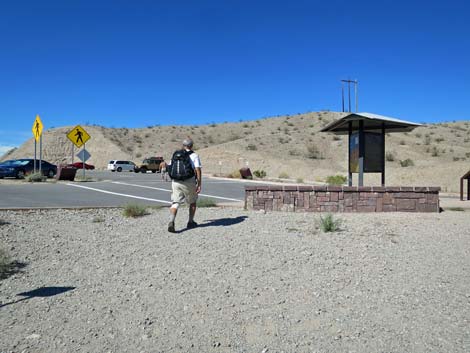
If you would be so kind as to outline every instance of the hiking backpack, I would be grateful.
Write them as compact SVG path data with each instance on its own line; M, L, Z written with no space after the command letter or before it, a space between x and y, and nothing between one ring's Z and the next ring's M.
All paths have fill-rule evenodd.
M179 150L174 152L171 160L171 164L169 167L169 175L171 179L178 180L184 180L189 179L195 176L195 173L191 161L190 156L194 151Z

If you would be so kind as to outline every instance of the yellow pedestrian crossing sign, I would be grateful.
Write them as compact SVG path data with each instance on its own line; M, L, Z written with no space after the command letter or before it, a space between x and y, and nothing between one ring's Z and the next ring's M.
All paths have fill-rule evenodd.
M84 128L79 125L76 125L67 135L67 137L75 146L80 147L86 143L90 138L90 136L86 131Z
M33 135L36 141L39 141L39 139L42 133L43 129L43 124L39 116L40 115L37 115L33 125L32 128Z

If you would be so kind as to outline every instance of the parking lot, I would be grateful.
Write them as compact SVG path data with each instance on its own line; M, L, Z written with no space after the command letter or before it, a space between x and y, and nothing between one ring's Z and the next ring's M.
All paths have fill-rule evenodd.
M171 182L162 180L160 174L123 172L119 173L106 171L86 171L86 176L91 177L93 181L87 182L69 182L65 181L41 183L27 183L22 180L6 179L0 185L0 208L7 208L11 209L53 207L67 208L82 207L119 207L129 202L155 206L157 205L164 206L170 204ZM225 180L205 177L203 181L203 189L200 197L213 199L217 203L241 203L244 199L244 183L237 181ZM81 176L82 172L80 169L76 174Z

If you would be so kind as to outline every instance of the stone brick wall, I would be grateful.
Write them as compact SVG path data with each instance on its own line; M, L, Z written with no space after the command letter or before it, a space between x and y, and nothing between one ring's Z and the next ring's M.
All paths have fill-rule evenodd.
M439 212L439 187L358 187L336 186L307 186L303 185L293 186L273 185L275 186L245 186L245 208L254 210L300 212L420 212Z

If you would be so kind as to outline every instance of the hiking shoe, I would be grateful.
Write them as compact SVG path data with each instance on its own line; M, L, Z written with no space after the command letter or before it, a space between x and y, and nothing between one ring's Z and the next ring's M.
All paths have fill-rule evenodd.
M168 227L168 232L175 233L175 227L174 222L169 222Z
M199 225L194 221L189 221L187 224L187 228L190 229L195 228Z

